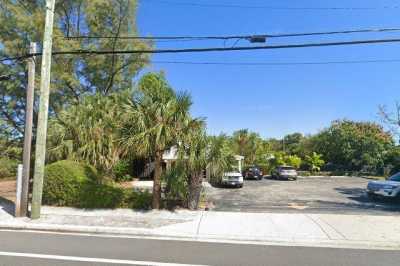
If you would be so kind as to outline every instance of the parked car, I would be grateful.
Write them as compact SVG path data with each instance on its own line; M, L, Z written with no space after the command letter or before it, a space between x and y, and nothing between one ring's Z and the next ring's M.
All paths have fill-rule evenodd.
M280 166L273 170L271 174L272 178L279 180L297 180L298 174L295 168L290 166Z
M241 173L239 172L229 172L224 174L221 180L221 185L225 186L242 188L244 183L243 177Z
M400 199L400 172L390 177L386 180L380 181L370 181L367 186L367 195L371 198L383 197L384 198L395 198Z
M254 179L259 180L263 179L263 173L261 169L256 166L252 166L245 169L245 171L243 171L243 177L246 179Z

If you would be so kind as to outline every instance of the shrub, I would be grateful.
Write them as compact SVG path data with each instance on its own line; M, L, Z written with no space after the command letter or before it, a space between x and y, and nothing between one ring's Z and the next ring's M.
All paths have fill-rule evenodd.
M179 165L172 168L164 173L162 177L163 180L166 184L165 191L165 198L168 202L172 202L184 204L187 200L189 191L188 190L189 185L188 184L188 180L187 173L183 167Z
M290 166L294 167L298 169L300 166L302 162L301 158L296 155L287 155L289 156L285 156L285 163Z
M45 175L43 199L43 203L49 205L88 208L141 208L148 209L151 202L151 194L136 192L119 187L112 181L102 180L96 170L92 167L81 163L70 161L60 161L46 166Z
M43 200L44 204L63 206L76 206L81 203L81 198L82 191L88 183L95 183L97 177L97 173L93 168L77 162L64 160L66 161L60 161L46 166L45 171L44 187Z
M2 157L4 158L0 158L0 179L3 178L15 177L16 175L17 168L18 162L15 160L10 159L6 157Z
M312 172L318 172L320 171L322 166L324 166L325 162L322 158L322 155L315 152L313 152L312 155L306 155L305 162L305 164L308 170L309 170Z
M133 178L129 175L130 165L126 160L119 160L115 165L112 170L114 176L116 181L127 181L132 179Z
M134 209L144 209L148 210L151 209L152 198L152 194L150 192L146 191L141 192L132 190L125 190L125 198L124 205L120 206L122 207Z

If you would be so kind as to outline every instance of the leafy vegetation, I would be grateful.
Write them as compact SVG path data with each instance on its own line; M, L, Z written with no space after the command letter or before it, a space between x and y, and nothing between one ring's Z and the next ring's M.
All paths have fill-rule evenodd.
M5 178L9 178L13 177L13 179L16 175L17 168L18 162L15 160L10 159L6 157L2 157L4 158L0 158L0 179Z
M143 76L139 83L138 88L134 96L125 107L124 112L126 116L121 128L122 139L125 146L129 149L135 150L139 154L143 156L153 158L155 163L153 193L153 208L157 209L161 207L161 188L162 166L162 156L165 151L178 143L180 132L185 131L191 119L189 111L192 103L190 96L186 93L177 93L171 88L162 74L151 73Z
M330 127L324 130L312 138L314 150L321 154L333 170L340 169L351 171L357 171L378 172L383 168L384 164L385 153L394 146L392 135L384 131L383 127L377 124L369 122L357 122L346 120L334 121Z
M106 181L101 178L95 168L84 164L73 161L68 161L64 160L46 166L45 173L45 178L43 200L44 204L59 206L65 206L87 208L117 208L121 207L140 208L149 208L151 196L147 193L143 194L132 190L126 190L118 186L110 180Z
M127 1L113 0L93 0L89 1L77 0L56 1L53 45L53 49L59 51L83 50L87 49L104 50L151 49L152 44L137 40L127 40L115 38L103 39L66 39L67 36L89 35L94 36L133 36L137 35L136 22L136 0ZM141 54L118 55L114 54L94 56L61 55L54 57L52 67L52 83L50 105L50 113L53 118L67 106L74 105L79 105L86 96L98 94L106 96L116 92L130 88L132 84L132 79L148 63L148 56ZM0 4L0 53L1 57L12 57L26 54L30 42L38 42L38 47L42 47L42 41L45 10L45 0L29 1L20 1L2 0ZM22 138L23 132L25 97L25 85L27 81L26 64L24 60L12 62L0 62L0 74L5 75L10 75L12 79L0 83L0 120L4 121L10 134L16 138ZM37 71L37 84L40 79L40 71ZM37 115L37 108L35 104L35 122Z
M312 172L318 172L322 169L321 168L325 163L326 162L322 159L322 155L315 152L314 152L310 155L306 155L304 164L305 164L308 170Z
M130 95L128 91L124 91L119 93L114 93L107 97L100 94L85 97L79 105L73 105L60 112L57 118L51 119L49 130L49 147L48 160L53 161L67 159L82 160L109 174L113 168L128 152L125 145L120 140L120 135L118 129L118 124L122 117L123 111L121 107Z

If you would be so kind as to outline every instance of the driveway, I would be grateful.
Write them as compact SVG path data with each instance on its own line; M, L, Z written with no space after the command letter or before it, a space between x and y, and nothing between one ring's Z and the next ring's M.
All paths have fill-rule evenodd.
M384 200L374 201L369 200L365 193L365 189L369 180L364 178L356 177L303 177L295 181L281 181L266 179L259 181L246 180L243 189L220 188L212 187L207 188L208 201L211 202L212 209L216 211L266 212L292 212L315 213L356 214L399 215L400 215L400 204Z

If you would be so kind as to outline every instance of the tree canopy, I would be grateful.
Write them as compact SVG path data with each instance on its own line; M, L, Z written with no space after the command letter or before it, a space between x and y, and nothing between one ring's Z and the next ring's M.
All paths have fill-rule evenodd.
M119 39L118 36L127 35L133 36L137 35L135 18L136 14L136 0L71 0L67 1L56 1L53 46L53 51L65 51L90 49L97 50L120 50L148 48L151 44L136 40L127 40ZM53 56L51 82L50 115L54 116L61 110L67 106L80 103L85 96L96 94L107 95L131 87L132 80L147 63L148 56L140 54L131 54L127 55L101 55L94 56L72 55ZM42 41L45 10L45 0L24 1L2 0L0 4L0 58L19 56L27 53L30 42L37 42L39 52L42 46ZM26 63L23 59L22 61L0 61L0 74L10 75L10 79L6 81L0 81L0 117L14 137L21 137L23 131L25 100L25 87L27 82ZM115 38L101 39L69 39L65 37L78 35L101 36L109 36ZM39 80L41 71L37 71L37 85ZM39 68L41 61L39 57L36 61ZM35 119L37 106L35 106Z
M375 123L369 122L358 122L347 120L339 120L333 122L330 127L322 131L318 134L312 137L313 146L316 152L320 153L327 162L333 164L335 168L339 168L358 171L364 168L369 168L369 170L376 170L382 167L384 163L385 152L394 146L393 139L390 133L384 131L383 127Z

